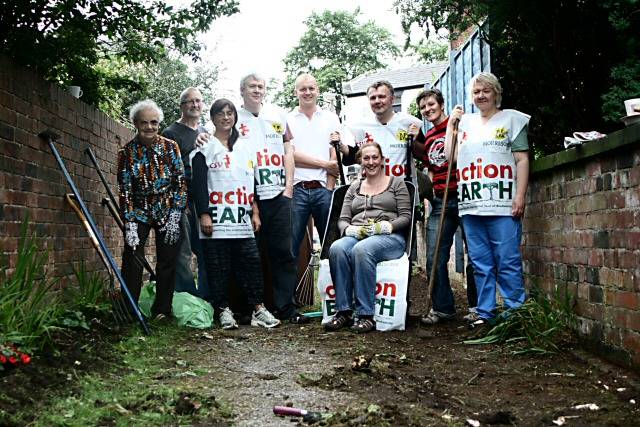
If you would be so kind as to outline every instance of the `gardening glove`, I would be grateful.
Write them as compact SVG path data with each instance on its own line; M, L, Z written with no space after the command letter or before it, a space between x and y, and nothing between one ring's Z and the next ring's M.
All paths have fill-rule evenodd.
M361 240L367 237L368 237L368 233L367 228L366 226L357 226L349 225L345 230L345 235L348 236L353 237L359 240Z
M388 221L381 221L368 226L370 235L392 234L393 228L392 224Z
M180 235L180 225L181 211L172 209L169 213L168 217L165 223L159 230L160 232L164 233L164 243L169 245L173 245L179 241Z
M138 234L138 227L136 222L127 222L125 226L125 241L127 245L128 245L135 251L136 247L140 244L140 240Z

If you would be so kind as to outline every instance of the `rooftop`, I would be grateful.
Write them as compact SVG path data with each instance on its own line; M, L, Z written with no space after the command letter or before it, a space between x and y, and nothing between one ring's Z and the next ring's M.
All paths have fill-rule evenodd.
M426 83L430 83L436 80L446 68L448 65L448 61L428 64L421 64L406 68L391 70L385 70L361 75L347 82L343 83L343 92L346 97L364 95L369 85L378 80L387 80L393 85L395 89L409 89L422 87Z

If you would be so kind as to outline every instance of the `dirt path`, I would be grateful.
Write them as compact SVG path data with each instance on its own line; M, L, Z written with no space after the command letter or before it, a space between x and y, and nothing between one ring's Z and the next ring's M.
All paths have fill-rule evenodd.
M212 340L200 340L192 353L205 355L189 362L212 373L194 380L192 386L210 388L233 408L235 426L267 426L290 425L290 420L272 415L272 406L285 404L334 414L333 421L347 425L463 425L467 419L478 420L483 424L548 425L563 421L568 425L637 425L638 410L632 400L638 401L640 395L632 384L635 379L622 371L603 372L577 358L571 353L539 358L510 356L496 347L469 346L461 343L464 331L457 322L427 330L413 326L406 332L377 333L360 336L348 332L327 334L317 325L306 327L288 326L272 331L257 330L246 327L234 332L212 332ZM359 356L369 363L367 368L355 370L350 365ZM595 404L598 409L573 409L578 405Z
M237 331L183 329L174 326L157 329L152 337L142 337L136 328L123 338L88 332L84 338L71 337L65 354L39 360L24 370L0 377L0 385L6 392L0 395L0 425L142 425L289 426L298 420L273 415L273 405L290 405L326 414L322 425L417 426L510 425L533 426L640 426L638 375L611 366L570 347L557 356L515 356L499 346L473 346L462 343L467 333L462 318L428 328L419 326L415 315L405 331L358 335L345 331L326 333L317 321L309 326L284 325L271 331L242 325ZM180 396L189 396L199 407L180 404ZM414 303L413 314L420 313L420 306ZM413 301L423 300L414 294Z

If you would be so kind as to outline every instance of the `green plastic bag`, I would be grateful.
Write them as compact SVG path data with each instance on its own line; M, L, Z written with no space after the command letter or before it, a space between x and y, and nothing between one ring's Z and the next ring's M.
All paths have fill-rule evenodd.
M213 309L210 303L190 294L186 292L176 292L173 297L172 308L173 314L177 320L178 326L185 326L200 329L207 329L212 327L213 323Z
M209 303L186 292L176 292L173 297L172 308L172 312L179 326L185 326L200 329L207 329L212 327L213 323L213 309ZM140 294L139 303L140 310L147 318L151 316L151 307L155 298L155 283L149 282L143 286Z
M148 282L143 285L141 290L139 299L138 304L140 310L143 315L147 318L151 317L151 308L153 303L155 299L155 282Z

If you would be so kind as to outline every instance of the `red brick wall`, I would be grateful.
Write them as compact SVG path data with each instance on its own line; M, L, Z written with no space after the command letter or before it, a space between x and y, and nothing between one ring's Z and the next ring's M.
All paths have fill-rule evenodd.
M636 125L610 135L606 138L540 159L533 163L533 174L528 193L528 204L523 225L523 258L528 287L539 286L551 294L557 289L566 289L576 297L580 331L609 356L625 364L640 367L640 127Z
M117 140L128 141L132 135L130 131L95 108L68 94L63 88L45 82L36 75L21 68L13 66L7 58L0 57L0 248L8 257L9 267L14 266L21 222L29 213L31 228L38 234L49 249L49 271L57 277L70 274L72 264L84 260L90 270L103 268L77 216L64 201L64 195L71 191L48 146L36 136L39 132L49 129L60 135L57 147L82 196L118 263L121 255L121 233L101 202L106 192L84 151L88 147L92 148L104 173L116 194L115 165L118 147Z

